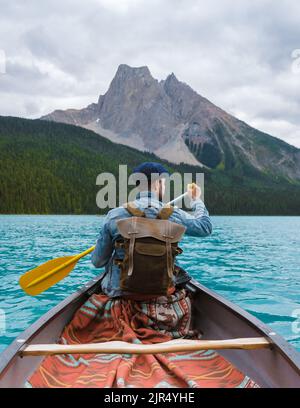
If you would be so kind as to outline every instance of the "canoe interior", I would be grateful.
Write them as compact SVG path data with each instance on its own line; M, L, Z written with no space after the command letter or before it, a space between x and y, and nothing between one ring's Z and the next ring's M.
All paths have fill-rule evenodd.
M266 336L273 344L272 349L248 350L228 350L220 351L220 354L263 387L300 387L300 354L283 339L260 321L230 302L201 285L197 281L193 281L186 286L193 294L193 323L203 334L203 339L224 339L244 337L255 337ZM90 282L81 290L72 295L50 311L17 338L0 356L0 387L23 387L26 381L39 365L43 357L25 357L21 358L18 354L25 344L56 343L64 327L71 319L74 313L89 296L99 288L99 278Z
M194 292L194 299L193 303L194 309L194 325L203 332L203 339L220 339L246 337L256 337L263 336L273 343L271 348L255 350L220 350L217 352L235 365L239 369L250 377L263 387L277 388L300 387L300 354L286 341L269 327L256 318L230 302L196 282L193 281L189 289Z

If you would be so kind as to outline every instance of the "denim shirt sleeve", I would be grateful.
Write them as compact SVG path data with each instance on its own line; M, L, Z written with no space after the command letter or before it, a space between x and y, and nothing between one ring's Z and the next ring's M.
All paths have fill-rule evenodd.
M106 217L104 223L97 240L95 249L92 254L91 259L93 265L97 268L102 267L107 264L113 252L113 243L111 234L109 228L109 224L108 217Z
M201 199L191 200L192 215L180 209L176 209L179 213L180 218L181 222L186 228L186 234L188 235L204 237L210 235L212 232L212 225L210 217L208 212L202 200Z

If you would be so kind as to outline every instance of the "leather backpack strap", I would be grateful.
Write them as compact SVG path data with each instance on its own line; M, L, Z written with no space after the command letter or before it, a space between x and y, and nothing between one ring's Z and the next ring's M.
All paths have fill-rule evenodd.
M164 236L166 245L166 249L167 265L167 270L169 278L172 278L173 274L173 267L172 262L173 264L172 253L171 239L174 237L170 236L171 231L170 230L170 224L171 223L167 222L165 224L165 232Z
M145 212L140 209L132 202L127 202L129 203L124 204L124 208L133 216L138 217L145 217Z
M166 220L173 214L174 208L173 206L164 205L160 210L157 215L157 219L161 219Z
M129 244L128 257L128 276L131 276L133 272L133 263L134 249L135 245L136 235L138 232L136 228L137 224L137 218L136 217L132 217L131 220L131 230L127 232L130 236Z

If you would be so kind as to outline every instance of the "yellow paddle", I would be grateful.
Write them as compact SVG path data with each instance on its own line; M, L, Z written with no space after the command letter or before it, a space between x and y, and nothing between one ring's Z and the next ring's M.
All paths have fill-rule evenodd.
M20 278L19 283L21 287L28 295L35 296L39 294L48 289L55 284L66 277L73 269L78 261L80 259L94 250L95 246L94 246L77 255L73 256L69 256L61 257L48 261L34 269L27 272Z
M34 269L27 272L20 278L19 283L21 287L28 295L35 296L45 291L55 284L63 279L72 271L79 259L85 256L94 250L96 246L94 246L77 255L73 256L67 256L54 259L50 260ZM170 205L175 203L180 199L184 197L188 193L185 193L165 205ZM194 182L193 184L187 186L193 186Z

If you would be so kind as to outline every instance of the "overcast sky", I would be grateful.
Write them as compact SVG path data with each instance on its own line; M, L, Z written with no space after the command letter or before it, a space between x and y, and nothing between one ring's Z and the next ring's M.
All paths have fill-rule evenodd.
M0 0L0 115L10 115L35 118L58 108L81 108L98 99L99 94L105 93L119 65L123 63L133 66L147 65L155 78L163 79L173 71L178 79L187 83L200 94L222 108L253 126L300 147L300 2L296 0L86 0ZM6 68L3 59L4 52L6 56Z

